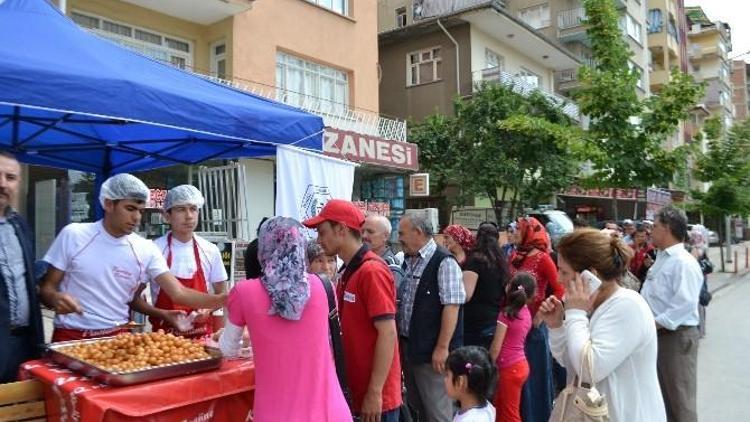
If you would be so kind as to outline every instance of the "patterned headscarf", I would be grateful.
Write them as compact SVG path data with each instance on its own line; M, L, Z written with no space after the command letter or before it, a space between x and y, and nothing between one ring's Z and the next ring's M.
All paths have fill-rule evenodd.
M476 240L474 236L470 230L465 227L460 225L455 224L447 226L443 231L443 234L451 237L459 244L467 255L473 248L475 244Z
M302 225L294 219L283 217L273 217L262 224L259 234L259 242L258 257L263 269L263 273L260 278L271 299L270 315L278 314L282 318L290 320L299 320L306 304L310 297L310 286L307 278L305 261L306 239L302 233Z
M512 262L516 267L520 266L528 254L534 249L544 252L548 252L551 248L550 239L544 226L534 217L524 217L518 219L518 230L520 237L520 242L517 246L517 250Z

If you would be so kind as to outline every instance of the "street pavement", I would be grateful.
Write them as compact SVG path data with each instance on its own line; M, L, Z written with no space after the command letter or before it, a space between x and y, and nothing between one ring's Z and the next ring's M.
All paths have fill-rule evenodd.
M712 285L714 292L713 300L707 308L706 336L699 345L698 371L698 408L699 420L709 422L750 421L747 402L750 391L750 366L747 362L750 349L750 319L746 313L748 308L747 299L750 295L750 274L746 272L743 276L729 278L729 283L718 279L724 274L716 274L716 285L722 285L717 291Z

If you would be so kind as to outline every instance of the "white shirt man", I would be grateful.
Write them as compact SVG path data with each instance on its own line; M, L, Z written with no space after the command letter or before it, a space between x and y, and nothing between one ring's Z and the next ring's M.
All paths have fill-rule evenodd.
M44 257L44 261L65 273L60 286L61 290L76 298L83 309L82 313L56 314L54 323L56 327L80 330L98 330L109 329L114 326L127 323L129 319L129 304L142 283L170 271L165 260L153 243L133 233L119 237L112 236L104 228L101 220L94 223L74 223L67 226L61 231Z
M170 272L177 278L190 278L197 271L197 267L194 257L194 251L193 242L196 240L200 258L202 270L205 278L208 292L214 292L214 287L215 283L225 283L228 277L219 249L215 244L195 234L194 239L184 243L173 237L171 247L173 256L171 265L169 268ZM167 257L168 253L167 242L167 234L161 237L153 240L153 242L162 256ZM156 298L160 291L159 284L153 281L150 284L152 298Z
M658 348L657 371L665 404L668 421L697 422L696 398L697 390L697 364L698 344L700 335L697 326L699 322L698 304L700 291L703 281L703 275L697 260L684 249L683 241L687 235L687 219L683 211L667 206L658 212L652 235L654 246L659 249L656 261L649 270L643 285L641 293L651 309L657 326Z
M141 221L142 211L149 196L148 186L130 174L119 174L106 180L101 187L99 200L105 211L105 218L95 223L74 223L65 227L54 241L44 260L50 264L40 288L40 297L43 303L56 311L53 341L73 340L111 335L123 330L122 324L129 322L129 308L174 323L178 311L160 310L151 306L140 298L140 292L150 280L155 280L175 302L195 307L214 308L222 306L226 299L225 295L210 296L184 287L170 272L165 260L153 243L133 233Z

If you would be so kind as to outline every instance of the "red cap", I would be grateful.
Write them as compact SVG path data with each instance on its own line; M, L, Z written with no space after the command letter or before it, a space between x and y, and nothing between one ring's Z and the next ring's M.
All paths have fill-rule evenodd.
M359 208L349 201L337 199L332 199L327 202L318 215L302 222L303 225L309 228L315 228L322 223L326 221L330 221L342 224L354 230L360 230L365 220L365 215Z

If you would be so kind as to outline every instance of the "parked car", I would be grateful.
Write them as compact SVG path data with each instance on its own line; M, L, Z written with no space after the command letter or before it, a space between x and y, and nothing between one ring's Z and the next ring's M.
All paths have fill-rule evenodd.
M560 238L565 235L573 232L574 226L572 221L565 212L559 210L549 209L539 209L535 210L529 211L526 214L539 220L546 228L550 236L553 245L556 245Z

